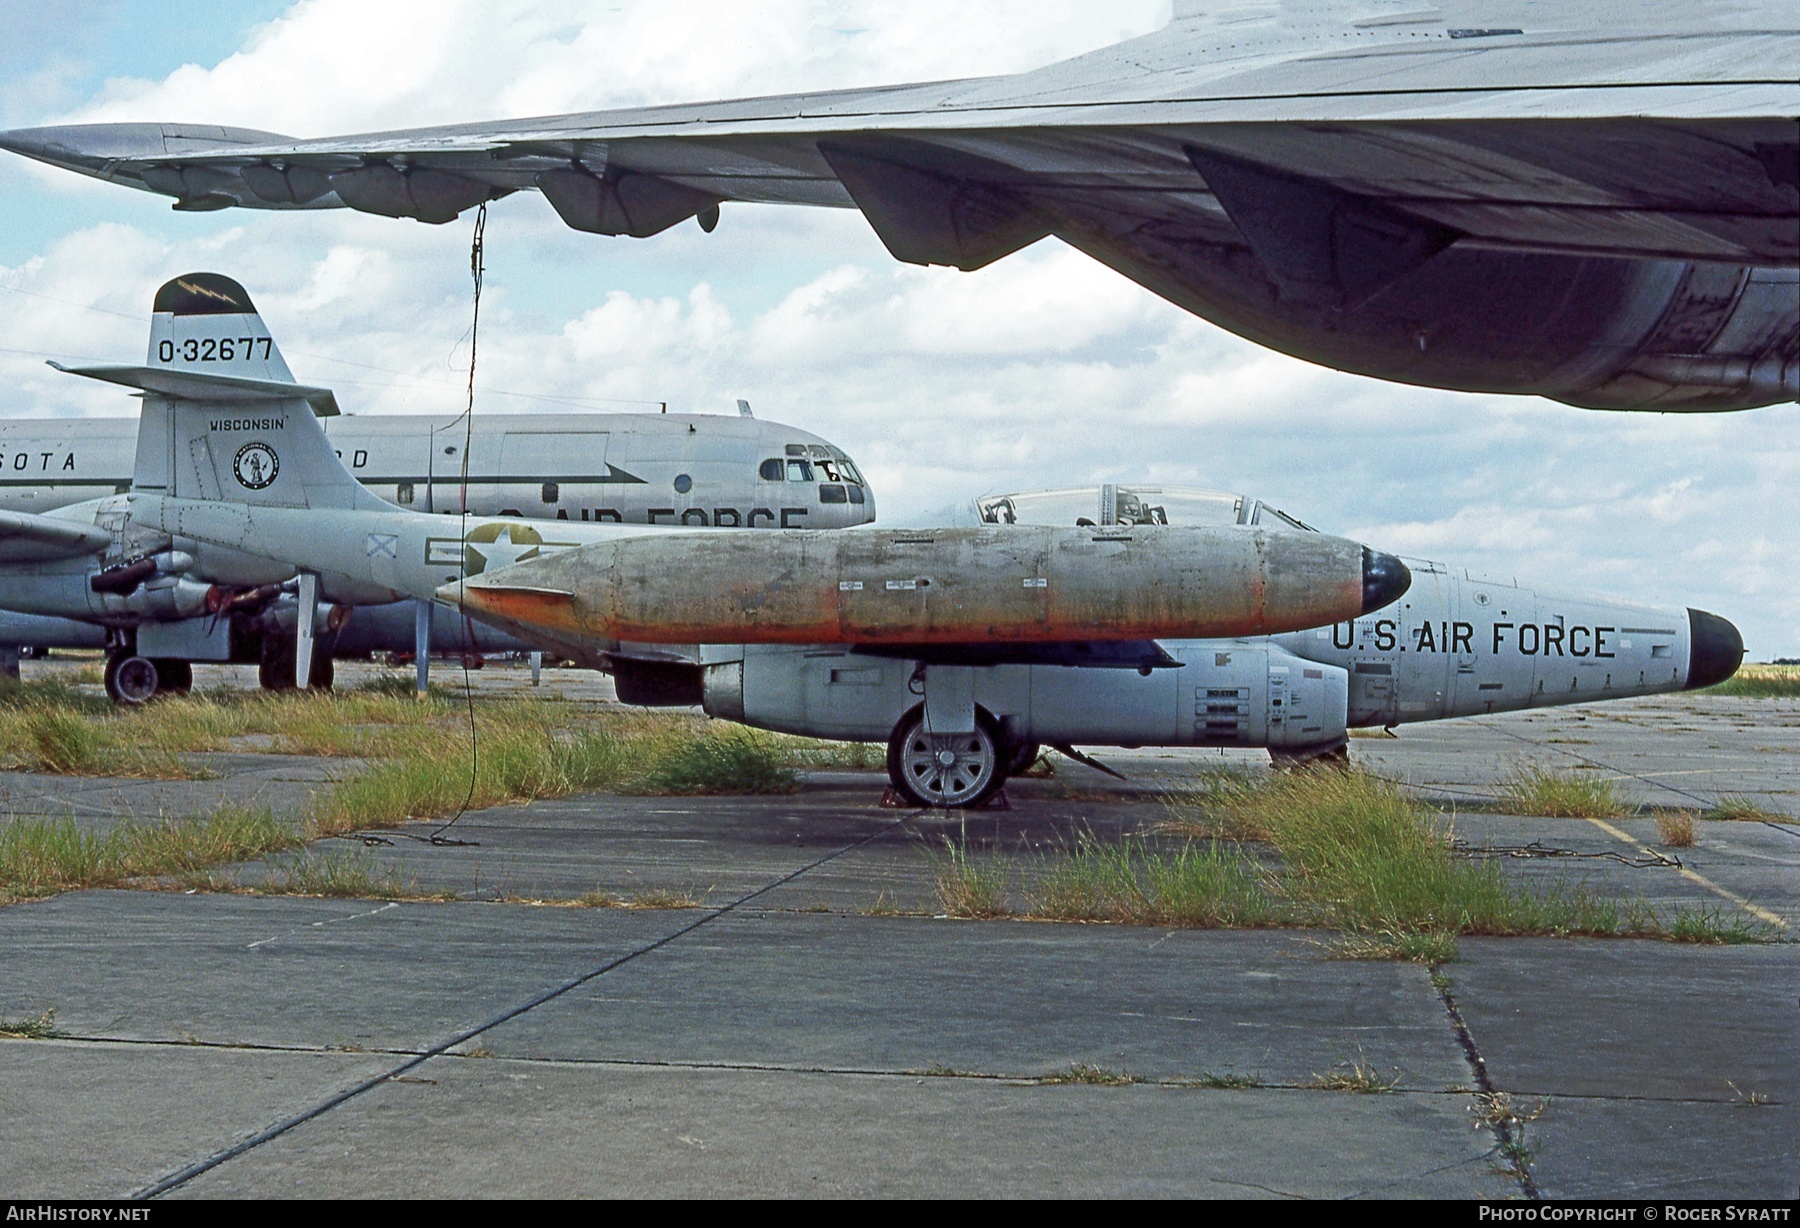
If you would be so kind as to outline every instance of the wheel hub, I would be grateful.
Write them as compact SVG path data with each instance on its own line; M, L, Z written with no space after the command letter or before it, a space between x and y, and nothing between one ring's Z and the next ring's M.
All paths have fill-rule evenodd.
M907 784L915 794L929 805L951 807L969 804L988 790L998 769L998 757L993 740L984 729L954 734L930 734L920 723L905 738L902 762Z

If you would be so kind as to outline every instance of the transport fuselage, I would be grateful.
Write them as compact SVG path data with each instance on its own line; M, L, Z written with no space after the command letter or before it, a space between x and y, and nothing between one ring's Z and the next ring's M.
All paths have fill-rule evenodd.
M354 477L383 499L414 511L456 513L465 509L479 515L597 522L757 528L836 528L868 523L876 516L873 498L859 471L842 450L814 434L770 420L717 414L478 414L471 429L461 418L430 415L343 415L321 420L332 445ZM0 510L41 512L131 489L139 419L122 418L40 418L0 421Z

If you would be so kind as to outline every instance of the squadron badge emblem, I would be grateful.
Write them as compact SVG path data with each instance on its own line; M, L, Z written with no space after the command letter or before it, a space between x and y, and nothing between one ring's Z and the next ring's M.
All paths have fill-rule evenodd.
M276 479L279 469L278 456L272 448L262 442L252 442L241 447L235 455L232 468L235 478L243 486L251 490L258 490L268 487Z

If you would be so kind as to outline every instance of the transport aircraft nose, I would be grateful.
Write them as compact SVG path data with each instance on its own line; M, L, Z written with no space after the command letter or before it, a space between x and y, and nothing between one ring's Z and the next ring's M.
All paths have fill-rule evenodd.
M1690 636L1689 668L1685 689L1701 689L1724 681L1737 672L1745 652L1740 632L1728 620L1704 611L1689 608Z
M1411 581L1410 571L1398 557L1364 548L1362 558L1363 594L1362 613L1366 614L1394 602L1409 589Z

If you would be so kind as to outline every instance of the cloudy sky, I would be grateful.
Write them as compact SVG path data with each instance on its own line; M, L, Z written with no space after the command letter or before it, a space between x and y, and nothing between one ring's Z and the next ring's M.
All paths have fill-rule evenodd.
M520 193L491 207L478 413L642 407L728 413L736 399L844 445L872 477L885 521L920 524L980 492L1105 481L1181 483L1247 491L1333 532L1501 576L1715 610L1743 627L1753 658L1800 654L1800 604L1791 563L1800 547L1800 409L1717 416L1602 415L1542 401L1411 389L1333 372L1267 352L1189 316L1051 239L973 275L896 265L857 213L727 205L714 235L687 224L646 242L568 231L539 196ZM301 136L703 98L1019 71L1152 30L1167 20L1169 0L768 0L764 2L509 0L164 0L0 0L0 126L106 119L232 123ZM351 412L456 411L466 365L468 220L436 227L341 212L172 214L166 201L0 156L0 391L7 415L121 414L121 397L47 371L44 358L122 360L141 354L153 290L171 275L203 268L231 274L248 286L302 380L331 384Z

